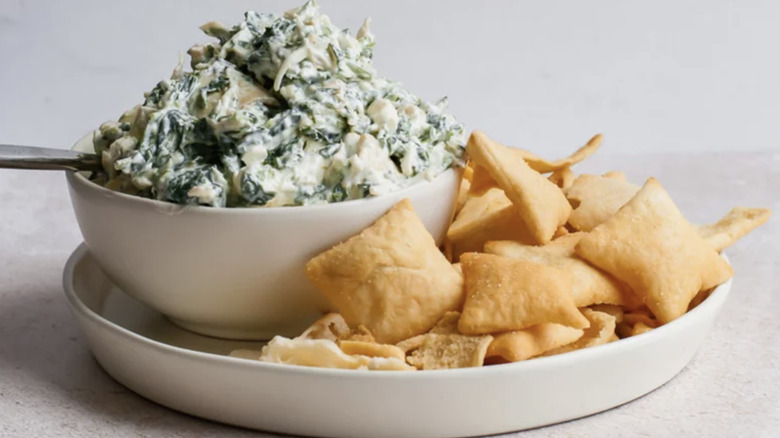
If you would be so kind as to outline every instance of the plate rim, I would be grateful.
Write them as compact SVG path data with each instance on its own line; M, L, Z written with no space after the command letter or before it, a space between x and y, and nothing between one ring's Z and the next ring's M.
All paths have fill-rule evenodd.
M474 377L487 373L519 373L526 369L530 372L534 369L565 366L568 362L584 360L593 355L613 353L616 349L638 348L661 337L667 332L687 323L702 314L711 307L718 305L712 297L727 299L734 277L715 287L709 296L700 304L680 317L648 332L605 344L555 355L505 364L477 367L435 370L425 370L421 372L404 372L385 370L360 370L314 367L256 361L194 350L165 343L144 336L110 321L91 309L80 299L75 291L74 282L76 265L87 257L93 257L83 241L69 256L64 266L62 279L63 289L69 305L71 309L96 324L112 331L130 341L150 347L162 353L185 356L199 361L224 362L232 366L243 366L262 369L267 372L335 378L380 379L412 379ZM730 260L723 251L720 256L730 265Z

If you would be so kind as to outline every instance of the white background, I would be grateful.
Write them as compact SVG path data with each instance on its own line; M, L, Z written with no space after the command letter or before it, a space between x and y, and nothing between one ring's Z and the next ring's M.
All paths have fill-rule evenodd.
M509 144L527 148L553 158L583 143L595 132L605 133L605 152L780 150L780 87L780 1L561 2L384 0L368 2L321 0L322 7L336 25L356 31L365 16L372 16L377 42L375 62L381 75L400 81L427 101L449 95L452 112L470 129L480 129ZM180 53L195 43L209 40L196 27L213 18L233 25L247 9L279 13L299 3L263 0L242 1L44 1L0 0L0 142L68 148L78 137L142 100L142 93L170 74Z

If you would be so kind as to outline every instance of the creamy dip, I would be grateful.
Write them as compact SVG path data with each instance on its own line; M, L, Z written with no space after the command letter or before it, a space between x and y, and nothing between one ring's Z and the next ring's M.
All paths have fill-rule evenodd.
M117 122L106 122L94 133L94 150L102 156L105 173L98 180L112 189L174 203L223 207L303 205L343 201L381 195L433 177L451 167L462 165L465 137L463 126L445 112L446 98L435 104L426 103L394 82L379 77L371 64L375 41L367 19L355 36L333 25L313 0L280 16L247 12L244 21L233 27L211 22L200 28L218 41L191 47L188 52L192 71L185 71L181 62L170 79L161 82L145 95L145 101L124 114Z

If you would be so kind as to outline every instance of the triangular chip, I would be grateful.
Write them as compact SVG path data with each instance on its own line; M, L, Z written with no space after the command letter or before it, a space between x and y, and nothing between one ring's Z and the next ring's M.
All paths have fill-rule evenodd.
M478 367L483 365L486 352L493 339L491 335L477 336L469 336L458 334L427 334L422 336L422 341L419 347L413 350L407 358L407 362L419 369L426 370L472 367Z
M569 291L576 307L584 307L596 304L615 304L630 307L635 307L641 304L639 300L626 285L616 280L611 276L587 263L575 254L574 248L585 233L573 233L558 238L543 246L524 245L513 241L491 241L484 245L485 252L515 259L524 260L558 268L568 272L574 277L573 285Z
M651 177L633 198L608 220L585 235L574 249L582 258L628 284L662 323L672 321L685 313L691 300L699 291L718 285L733 275L732 269L707 242L700 237L695 229L683 216L669 196L655 179Z
M726 248L751 231L764 223L769 219L771 212L769 209L761 208L755 208L735 207L724 217L714 224L701 226L698 227L699 234L717 251L721 251Z
M466 299L458 326L459 332L467 334L483 334L524 329L541 323L552 322L576 328L584 328L588 326L588 322L577 309L569 293L574 281L573 275L566 271L556 268L522 260L515 260L490 254L467 253L462 256L461 261L465 281Z
M596 152L603 142L603 135L597 134L588 141L585 145L581 147L571 155L563 159L552 161L546 160L526 150L511 148L512 154L522 159L534 170L540 173L547 173L556 171L565 168L570 167L582 161L589 156Z
M517 362L538 356L549 350L557 348L571 343L583 336L583 330L552 323L542 323L523 330L508 332L496 335L487 352L487 357L493 358L500 357L507 362Z
M428 331L446 311L460 308L463 298L462 279L436 246L433 239L415 213L409 201L405 199L392 208L389 212L359 234L310 260L306 266L306 273L318 289L334 304L350 327L366 326L379 343L394 343Z
M470 197L450 227L447 237L450 254L450 260L457 261L462 253L472 251L482 251L485 242L492 240L515 240L532 244L534 241L518 213L502 190L494 188L477 197Z
M586 328L582 337L571 343L551 350L544 353L544 356L556 355L580 349L593 347L611 342L615 339L616 320L615 316L586 308L582 310L583 315L587 318L590 323L590 327Z
M510 149L489 139L483 132L475 131L471 135L467 144L467 151L475 163L485 168L511 201L522 217L531 235L537 243L543 244L550 241L558 227L566 223L572 208L559 188L528 166L525 161L512 153Z
M633 197L640 188L639 186L614 178L592 175L579 175L565 193L567 198L574 208L568 221L573 228L580 231L589 231L613 216L620 208Z

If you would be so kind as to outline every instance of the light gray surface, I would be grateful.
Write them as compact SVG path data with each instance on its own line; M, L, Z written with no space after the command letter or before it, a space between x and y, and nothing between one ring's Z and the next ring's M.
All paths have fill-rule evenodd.
M403 84L428 101L449 95L452 112L471 129L481 128L501 140L558 155L600 131L608 133L612 146L630 154L652 151L762 149L780 150L780 86L780 57L776 56L780 30L780 2L770 0L656 1L650 2L592 1L342 0L320 0L323 9L336 25L356 31L365 16L371 16L377 40L375 62L380 73ZM212 19L236 24L246 9L280 13L304 0L165 0L104 1L100 0L1 0L0 5L0 84L4 84L0 114L0 141L62 148L106 120L113 119L143 99L142 94L171 73L180 52L199 42L209 41L196 27Z
M0 437L53 436L180 437L189 436L264 436L255 433L200 420L166 409L140 398L110 379L95 362L69 313L60 285L61 271L67 257L81 240L70 206L63 174L0 170L0 304ZM724 436L773 437L780 431L780 320L776 315L780 306L780 226L775 216L767 224L728 250L737 275L726 307L699 353L676 379L652 393L627 405L584 419L522 433L521 437ZM630 179L639 182L652 175L658 178L693 222L714 221L734 205L765 206L780 212L780 153L654 154L635 156L615 154L606 148L577 170L595 172L617 169L626 171Z

